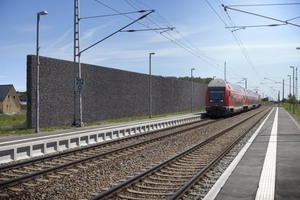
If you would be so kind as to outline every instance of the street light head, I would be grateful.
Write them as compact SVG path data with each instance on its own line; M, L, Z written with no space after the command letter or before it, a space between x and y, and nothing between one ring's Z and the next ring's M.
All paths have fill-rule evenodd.
M47 15L49 13L46 11L41 11L36 14L38 15Z
M300 50L300 47L295 48L298 50Z
M294 68L294 66L290 66L290 68Z
M153 52L151 52L150 55L155 55L155 53Z
M191 70L195 70L195 68L191 68Z

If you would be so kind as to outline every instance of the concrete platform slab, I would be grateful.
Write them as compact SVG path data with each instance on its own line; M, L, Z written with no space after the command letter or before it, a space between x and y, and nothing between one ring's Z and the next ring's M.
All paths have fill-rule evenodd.
M194 114L189 114L174 116L135 121L123 123L112 124L95 127L86 127L56 132L42 133L11 137L0 137L0 164L34 157L69 149L88 145L112 140L135 134L139 134L150 131L157 130L173 126L187 123L202 120L202 113L192 113Z
M289 199L300 199L300 128L290 116L283 108L274 108L267 117L256 137L247 150L241 151L246 152L239 161L233 161L229 168L232 168L232 171L226 171L204 199L206 200L210 199L223 200L242 200L274 199L278 200ZM262 181L264 174L264 170L268 174L266 180ZM271 150L267 156L268 148L272 147L277 149ZM274 177L268 175L274 171ZM273 164L274 162L274 167L269 167ZM223 177L229 177L226 179Z

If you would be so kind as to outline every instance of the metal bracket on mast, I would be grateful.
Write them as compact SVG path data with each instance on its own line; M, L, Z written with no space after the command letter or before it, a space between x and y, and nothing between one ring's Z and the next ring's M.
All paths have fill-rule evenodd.
M79 5L79 1L81 0L74 0L74 74L75 78L74 85L74 120L73 124L76 126L83 126L82 113L83 113L82 104L82 89L84 84L84 80L81 75L81 64L80 59L81 53L82 53L98 44L126 28L131 25L144 18L153 12L155 11L153 10L149 10L148 13L143 15L120 29L116 31L104 38L86 48L81 51L80 50L80 18L81 20L79 13L80 10ZM147 12L147 10L141 10L143 11L138 11L141 12Z

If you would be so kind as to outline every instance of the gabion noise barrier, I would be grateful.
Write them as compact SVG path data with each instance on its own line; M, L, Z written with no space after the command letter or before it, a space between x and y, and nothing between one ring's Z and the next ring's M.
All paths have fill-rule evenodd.
M104 120L147 115L149 112L149 75L131 72L87 64L82 64L82 77L84 80L84 87L82 91L82 98L83 122L88 122ZM72 61L68 61L44 57L40 57L40 87L39 91L40 95L40 127L46 127L68 125L74 124L74 89L75 75L74 64ZM159 114L178 112L191 110L192 83L188 81L182 81L172 77L152 76L152 100L153 104L152 111L152 115ZM27 55L27 93L28 97L27 124L27 128L34 128L36 117L36 94L36 55ZM204 107L204 102L205 90L208 84L193 83L193 109L199 109Z

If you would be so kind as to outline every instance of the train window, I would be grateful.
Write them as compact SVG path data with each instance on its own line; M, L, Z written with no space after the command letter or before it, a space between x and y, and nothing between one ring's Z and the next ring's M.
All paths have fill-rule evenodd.
M223 103L224 99L224 88L218 89L220 88L212 89L214 88L210 89L209 94L209 96L210 102L215 103Z

